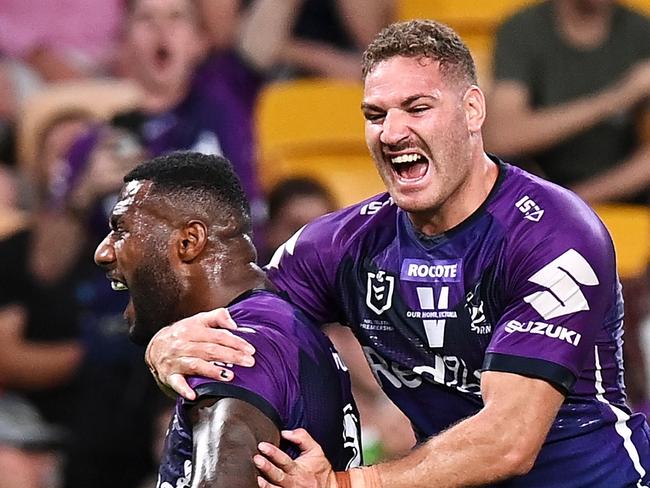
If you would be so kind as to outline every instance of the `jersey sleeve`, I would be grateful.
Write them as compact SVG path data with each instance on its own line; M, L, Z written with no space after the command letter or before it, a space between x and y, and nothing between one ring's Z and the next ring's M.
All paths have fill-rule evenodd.
M336 322L341 320L337 303L336 284L336 276L342 253L334 233L335 225L328 225L333 213L307 225L301 229L276 251L266 269L269 278L275 286L288 295L289 299L296 305L312 320L318 324Z
M236 398L247 402L257 408L275 423L278 429L282 429L288 419L297 394L298 382L295 375L298 368L290 366L295 360L296 352L278 332L264 327L249 328L241 325L234 333L249 342L256 350L254 367L242 367L235 365L226 365L235 374L231 382L217 381L202 377L189 377L189 384L197 392L197 399L191 402L184 399L184 403L190 405L203 398L218 397Z
M505 257L504 289L505 309L497 323L485 357L483 370L510 372L547 380L566 394L571 391L587 359L593 352L598 336L620 319L619 303L617 299L618 289L613 244L603 225L585 205L563 215L562 209L554 209L563 217L559 221L546 220L545 224L513 238Z
M501 25L497 32L494 54L493 67L493 77L495 81L508 80L521 82L526 86L530 88L533 84L534 68L534 57L531 52L530 46L528 40L529 33L527 31L526 18L518 14Z

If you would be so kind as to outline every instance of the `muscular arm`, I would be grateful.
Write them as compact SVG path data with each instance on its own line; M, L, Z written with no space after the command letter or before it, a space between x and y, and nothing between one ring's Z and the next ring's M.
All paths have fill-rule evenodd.
M394 488L411 488L435 486L439 488L481 485L527 473L532 467L564 398L562 394L545 381L507 373L483 372L481 381L484 407L479 413L462 421L443 433L433 438L404 458L375 466L383 486Z
M278 446L280 437L278 429L272 421L259 410L245 401L233 398L205 399L192 408L193 429L193 468L191 488L247 488L255 486L258 473L252 460L257 450L257 445L261 440Z

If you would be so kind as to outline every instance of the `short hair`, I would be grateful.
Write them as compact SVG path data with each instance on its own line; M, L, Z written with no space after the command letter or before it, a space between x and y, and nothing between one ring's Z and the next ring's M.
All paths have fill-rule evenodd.
M239 180L230 162L224 157L193 152L177 152L153 158L142 163L129 172L124 178L125 183L135 180L150 180L153 184L151 190L152 194L171 198L181 211L188 210L201 214L212 220L233 216L239 225L239 231L249 235L252 231L250 205Z
M381 62L396 56L411 57L425 57L439 62L441 73L454 75L460 79L464 79L470 84L477 84L476 68L470 52L467 47L455 31L446 25L436 21L418 19L409 21L393 23L381 31L370 44L363 54L362 61L362 73L364 78Z
M312 196L319 197L327 201L331 206L333 210L336 206L336 202L327 188L315 179L304 177L294 177L282 181L275 186L273 188L268 195L268 213L270 221L276 219L284 206L294 198L305 196Z

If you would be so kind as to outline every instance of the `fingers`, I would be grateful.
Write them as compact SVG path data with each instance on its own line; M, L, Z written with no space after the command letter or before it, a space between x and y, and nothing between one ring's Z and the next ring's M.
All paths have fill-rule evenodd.
M173 374L167 379L167 383L169 387L173 389L174 391L188 400L194 400L196 396L195 392L191 389L184 376L177 374Z
M226 329L233 330L237 329L237 325L230 315L229 311L225 308L219 308L214 310L206 312L201 313L201 321L206 325L213 327L220 327Z
M282 488L277 485L275 485L270 483L260 476L258 476L257 479L257 483L259 488Z
M300 428L295 430L287 430L280 432L283 438L297 445L303 453L311 453L318 454L322 453L321 447L310 435L305 429Z
M295 462L289 455L272 444L265 442L258 443L258 449L276 466L286 473L290 473L295 470ZM260 458L264 459L261 455Z
M295 464L290 458L281 462L276 459L277 453L275 453L270 450L266 452L261 448L262 444L266 445L266 443L260 443L260 449L269 459L257 454L253 458L253 462L265 479L273 483L283 486L283 482L289 482L288 477L289 470L293 469L292 465ZM278 450L282 455L287 456L283 452ZM275 446L269 445L273 448L276 449Z

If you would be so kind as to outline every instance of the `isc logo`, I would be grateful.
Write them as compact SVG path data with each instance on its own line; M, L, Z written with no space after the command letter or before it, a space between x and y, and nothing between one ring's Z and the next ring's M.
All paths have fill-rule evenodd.
M514 204L524 215L524 218L531 221L535 222L539 222L545 212L528 196L526 195Z
M372 215L377 213L382 208L387 205L393 205L393 200L391 196L387 200L383 201L374 201L367 204L362 207L360 211L360 215Z

